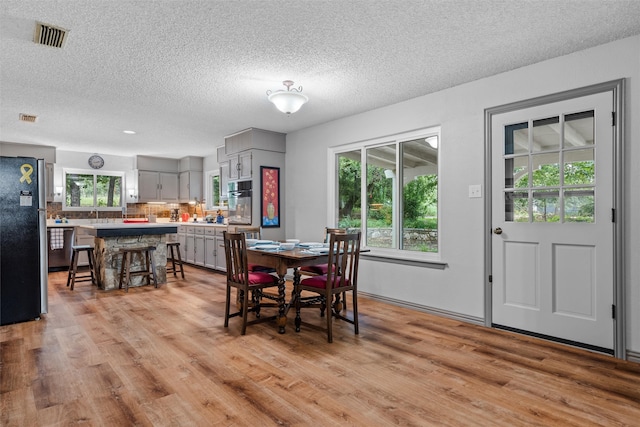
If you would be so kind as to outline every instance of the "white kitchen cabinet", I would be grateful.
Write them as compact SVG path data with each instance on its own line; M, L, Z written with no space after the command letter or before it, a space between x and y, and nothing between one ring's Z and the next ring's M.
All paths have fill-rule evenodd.
M196 233L194 239L194 265L204 266L205 260L205 247L204 234L199 234L198 231L203 231L201 227L196 227Z
M186 235L186 226L178 226L177 240L180 245L181 255L184 261L186 262L186 252L187 248Z
M186 228L185 241L185 250L184 254L185 258L185 262L193 264L195 263L195 228L197 227L192 226L188 226L184 228Z
M215 259L216 255L216 242L215 238L216 234L216 228L205 228L204 247L204 266L208 268L215 269L216 265Z
M226 257L224 243L224 239L221 231L220 236L215 236L216 246L215 269L222 271L226 271Z
M153 202L157 201L172 202L179 202L179 175L176 173L164 172L146 171L140 170L138 173L138 194L140 202Z
M252 175L252 151L247 151L234 155L228 156L229 170L229 180L244 180L251 179Z
M192 201L196 199L201 200L203 199L202 185L203 181L203 173L200 171L184 171L179 174L179 196L180 202L185 203Z
M177 238L181 244L183 257L184 262L217 270L226 271L223 234L227 227L204 225L179 226Z

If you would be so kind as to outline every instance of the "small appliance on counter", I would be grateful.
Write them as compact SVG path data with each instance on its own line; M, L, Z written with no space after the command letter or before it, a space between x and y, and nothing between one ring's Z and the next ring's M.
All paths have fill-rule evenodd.
M171 209L170 216L170 222L178 222L179 220L179 209Z

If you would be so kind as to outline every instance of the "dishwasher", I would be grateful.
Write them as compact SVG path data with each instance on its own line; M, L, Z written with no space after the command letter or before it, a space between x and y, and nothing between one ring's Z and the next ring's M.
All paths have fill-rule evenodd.
M72 251L72 245L74 245L75 233L75 227L49 227L47 230L48 262L49 271L55 271L66 270L69 268ZM58 247L60 242L58 238L58 244L52 244L52 240L51 231L55 229L62 229L62 246ZM55 246L55 250L51 248Z

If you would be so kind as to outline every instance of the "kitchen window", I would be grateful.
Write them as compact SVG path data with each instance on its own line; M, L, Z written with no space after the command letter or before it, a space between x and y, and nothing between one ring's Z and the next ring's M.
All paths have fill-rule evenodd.
M123 189L124 187L124 173L103 173L98 174L88 170L82 170L64 169L64 179L63 210L121 210L125 205Z
M374 253L422 259L435 259L439 251L438 196L438 181L440 128L430 128L424 130L332 149L335 185L335 194L331 194L334 216L333 221L337 227L362 230L364 245Z

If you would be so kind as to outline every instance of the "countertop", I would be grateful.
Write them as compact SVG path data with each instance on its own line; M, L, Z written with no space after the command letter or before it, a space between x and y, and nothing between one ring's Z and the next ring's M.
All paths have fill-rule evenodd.
M75 226L88 230L87 234L97 237L111 237L130 236L149 235L168 234L177 233L177 228L179 223L104 223L80 224Z

